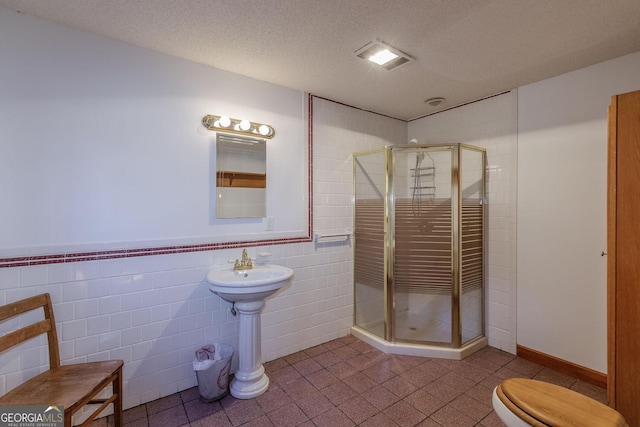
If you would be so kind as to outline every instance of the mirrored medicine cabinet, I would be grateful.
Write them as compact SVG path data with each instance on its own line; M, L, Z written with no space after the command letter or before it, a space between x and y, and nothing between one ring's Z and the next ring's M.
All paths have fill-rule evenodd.
M266 217L266 192L267 188L266 169L266 140L261 139L221 133L217 133L216 140L216 217L220 219L229 218L259 218Z

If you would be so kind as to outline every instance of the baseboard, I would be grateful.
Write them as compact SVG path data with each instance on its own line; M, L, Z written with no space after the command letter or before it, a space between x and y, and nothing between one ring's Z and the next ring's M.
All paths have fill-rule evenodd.
M607 375L597 371L554 357L517 344L517 356L530 361L583 381L605 388L607 387Z

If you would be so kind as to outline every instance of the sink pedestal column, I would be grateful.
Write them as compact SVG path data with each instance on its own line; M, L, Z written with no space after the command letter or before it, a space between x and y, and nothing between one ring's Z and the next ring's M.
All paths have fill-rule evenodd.
M264 372L264 368L261 362L261 312L265 304L264 298L258 301L242 302L236 302L235 307L239 313L240 317L239 334L239 367L231 384L230 388L230 392L233 397L240 399L249 399L257 397L264 393L269 388L269 379Z

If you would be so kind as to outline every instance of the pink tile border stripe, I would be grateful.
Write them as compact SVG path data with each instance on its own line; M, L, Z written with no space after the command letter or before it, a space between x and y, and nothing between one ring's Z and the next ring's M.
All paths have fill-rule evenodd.
M260 246L311 242L311 236L303 236L305 237L274 239L268 240L231 242L168 246L149 248L138 248L117 250L97 251L76 253L56 254L4 258L0 258L0 268L41 265L48 264L64 263L134 257L155 255L174 254L189 252L206 251L233 248L252 246Z
M156 255L175 254L189 252L207 251L234 248L301 243L312 242L313 218L313 106L314 95L308 94L308 177L308 226L306 236L290 238L283 238L249 241L244 241L182 245L143 248L123 249L70 253L60 253L40 255L0 258L0 268L4 268L28 266L63 263L135 257Z

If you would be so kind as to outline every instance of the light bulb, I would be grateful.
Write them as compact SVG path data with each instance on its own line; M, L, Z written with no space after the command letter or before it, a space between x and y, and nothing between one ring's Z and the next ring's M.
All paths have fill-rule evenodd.
M240 129L244 131L246 131L250 129L251 125L249 121L247 120L241 120L240 125Z
M221 116L219 120L219 122L220 126L224 127L228 127L231 123L231 121L229 117L225 116Z
M264 124L260 126L258 130L261 135L266 136L270 134L270 129L266 124L265 126Z

